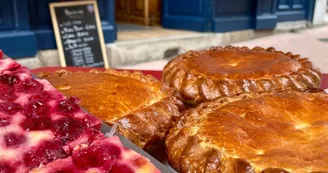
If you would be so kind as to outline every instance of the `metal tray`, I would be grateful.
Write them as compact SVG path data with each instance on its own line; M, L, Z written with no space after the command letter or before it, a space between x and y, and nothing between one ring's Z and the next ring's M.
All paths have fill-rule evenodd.
M116 132L113 134L119 137L121 141L124 146L133 150L145 157L149 159L151 163L155 165L162 173L176 173L176 171L167 164L164 163L164 164L160 162L153 157L149 154L137 146L122 135L120 133ZM105 134L110 132L112 127L104 123L102 123L101 132Z

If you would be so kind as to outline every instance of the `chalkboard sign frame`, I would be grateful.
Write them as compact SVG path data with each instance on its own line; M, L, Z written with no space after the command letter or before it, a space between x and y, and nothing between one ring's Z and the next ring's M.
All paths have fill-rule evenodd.
M100 43L102 57L103 57L104 66L105 68L109 68L109 67L106 50L104 39L101 22L98 8L97 1L85 0L87 1L79 1L61 2L49 3L51 17L55 36L57 46L59 54L60 62L60 63L62 67L66 67L67 65L62 42L57 18L55 8L62 7L80 6L83 5L93 5L96 22L97 30Z

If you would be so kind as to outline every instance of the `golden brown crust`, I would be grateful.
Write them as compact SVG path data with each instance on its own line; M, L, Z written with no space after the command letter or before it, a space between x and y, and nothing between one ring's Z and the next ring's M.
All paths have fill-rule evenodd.
M285 53L277 51L273 48L266 49L258 47L251 49L244 47L237 47L228 46L224 47L213 47L208 50L196 51L190 51L177 57L169 62L164 68L163 73L162 81L169 86L177 89L182 96L185 102L193 104L202 102L215 100L220 97L237 95L241 93L246 93L273 92L287 90L303 91L309 88L317 88L320 86L321 74L319 70L313 66L311 62L306 58L300 58L300 55L295 55L289 52Z
M325 148L328 140L325 136L328 135L327 129L328 119L328 94L321 92L306 92L286 91L279 93L245 94L240 97L228 98L221 98L213 102L203 103L196 108L188 111L176 125L171 129L166 141L166 145L170 164L178 171L182 173L189 172L204 172L208 173L217 172L227 173L234 172L261 172L265 173L288 172L304 173L305 172L323 172L328 171L328 152Z
M180 116L180 112L183 108L183 104L175 96L174 90L170 89L164 85L161 85L159 81L150 75L144 75L140 72L116 71L118 70L109 69L103 72L95 70L87 72L71 72L64 70L59 70L54 73L39 73L38 77L46 79L57 89L67 96L77 96L81 101L81 105L85 108L92 114L111 125L118 122L118 131L142 148L147 149L164 139L165 136L175 120Z

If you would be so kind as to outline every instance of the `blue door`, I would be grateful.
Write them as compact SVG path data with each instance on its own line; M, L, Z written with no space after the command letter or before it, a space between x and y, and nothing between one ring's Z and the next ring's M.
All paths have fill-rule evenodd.
M252 12L254 5L254 0L163 0L163 6L162 25L167 28L190 30L204 32L224 32L228 31L248 29L252 28L253 23L252 18Z
M279 22L288 21L303 20L307 20L311 18L312 17L314 2L313 0L277 0L277 17L278 15L277 21Z

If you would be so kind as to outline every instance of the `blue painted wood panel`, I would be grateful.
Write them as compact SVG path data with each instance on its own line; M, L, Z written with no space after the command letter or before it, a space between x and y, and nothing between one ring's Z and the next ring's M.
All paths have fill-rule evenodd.
M217 32L223 32L249 29L253 28L253 17L252 12L254 5L254 1L250 0L236 0L232 1L222 0L214 0L213 3L213 8L212 31Z
M212 32L223 32L237 30L248 29L252 28L252 16L253 0L236 0L232 1L224 0L163 0L163 8L162 25L167 28L181 29L198 31L205 32L211 31Z
M14 10L14 3L12 2L7 2L7 5L0 5L0 30L10 30L14 28L14 24L15 18L13 8ZM4 3L3 0L2 0L1 3Z
M210 0L163 0L162 3L163 10L162 19L162 25L167 28L182 29L188 30L199 31L204 32L209 30L208 17L208 4Z
M254 28L257 29L271 29L275 27L277 22L276 7L276 0L257 0L256 17L255 15Z

